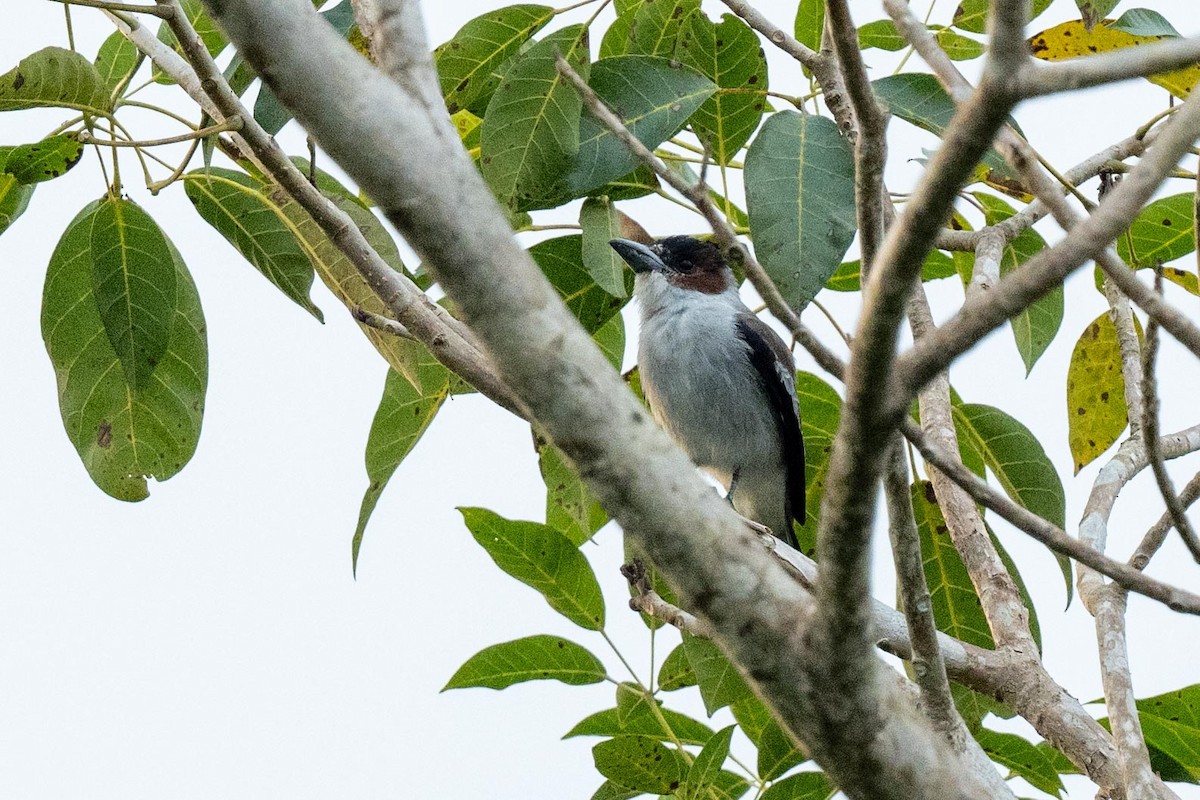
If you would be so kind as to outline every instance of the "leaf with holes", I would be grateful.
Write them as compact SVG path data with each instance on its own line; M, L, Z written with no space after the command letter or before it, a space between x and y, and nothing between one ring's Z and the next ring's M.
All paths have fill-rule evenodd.
M765 93L768 87L767 62L757 34L741 19L731 14L724 14L720 23L713 23L702 11L696 11L687 20L680 40L678 53L682 61L713 81L718 89L688 119L692 129L705 146L717 164L729 164L748 141L759 124L766 104Z
M1087 56L1097 53L1111 52L1171 38L1162 36L1140 36L1114 29L1101 22L1090 28L1081 20L1070 20L1038 33L1029 40L1032 53L1037 58L1050 61L1056 61ZM1200 79L1200 65L1192 65L1179 70L1148 76L1146 79L1164 88L1177 97L1186 98Z
M1076 474L1113 445L1128 425L1128 416L1125 401L1125 384L1115 326L1107 312L1098 316L1082 333L1073 350L1067 375L1066 397L1068 424L1068 439Z
M314 268L302 245L293 234L287 219L269 197L264 186L260 182L240 171L213 167L194 171L183 176L185 193L199 214L232 245L264 276L290 299L322 322L323 314L312 302L309 295L314 278Z
M853 154L833 121L823 117L786 111L769 116L746 155L745 179L750 229L758 258L792 308L799 313L819 291L838 267L856 232Z
M578 625L589 630L603 630L605 617L604 602L594 573L587 560L563 534L540 523L508 520L483 508L460 508L468 528L476 540L503 571L541 593L551 607Z
M599 60L593 65L589 85L606 104L619 116L635 138L652 150L679 131L696 109L716 91L716 87L708 78L691 68L659 57L628 55ZM611 181L621 179L636 169L641 163L604 125L585 113L579 124L579 148L571 170L558 190L558 196L579 196L587 194Z
M535 433L534 442L538 453L539 469L546 487L546 524L564 534L577 547L592 537L608 520L608 515L584 484L576 471L568 465L562 452L552 444L543 435Z
M447 42L437 48L434 53L442 94L451 113L489 99L501 81L495 70L519 52L520 48L552 19L555 11L548 6L521 4L490 11L469 21Z
M646 793L667 794L674 792L679 786L689 766L681 752L667 747L660 741L653 737L634 735L625 735L597 744L593 749L594 764L600 774L621 786Z
M109 90L103 78L94 65L79 53L56 47L47 47L21 60L17 66L0 77L0 111L53 107L68 108L88 114L107 117L113 108Z
M700 10L701 0L652 0L640 4L633 14L630 33L630 43L627 53L635 55L657 56L669 59L678 59L678 47L684 31L688 17Z
M556 680L569 685L586 685L603 681L607 674L602 662L584 647L561 637L546 635L535 635L488 647L473 656L457 670L442 690L471 687L483 687L500 690L518 683L536 680Z
M200 434L207 380L206 326L195 286L176 250L164 236L166 267L171 270L171 315L167 320L167 346L139 384L132 382L105 329L95 291L92 245L94 222L108 200L91 202L71 222L51 256L42 302L42 335L57 378L59 403L67 433L94 482L117 500L136 501L148 496L146 477L162 481L176 474L193 455ZM103 214L110 223L115 215L111 206Z
M573 25L551 34L533 46L510 68L489 102L481 128L481 172L499 201L514 210L528 210L542 206L539 200L549 194L571 167L580 145L581 100L575 90L557 70L555 59L559 52L580 75L586 78L588 73L588 33L584 25Z
M1128 264L1136 269L1144 269L1166 264L1195 252L1194 223L1194 194L1184 193L1155 200L1146 206L1134 220L1127 233L1116 240L1118 254ZM1194 271L1164 266L1163 277L1175 283L1194 295L1200 294L1200 286Z
M7 147L0 147L0 171L11 174L22 184L33 184L54 179L64 174L78 163L83 153L83 146L74 134L58 134L32 144Z

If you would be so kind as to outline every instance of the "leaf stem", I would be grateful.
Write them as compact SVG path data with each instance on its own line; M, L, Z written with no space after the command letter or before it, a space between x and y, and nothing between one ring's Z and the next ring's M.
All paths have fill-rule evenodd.
M621 651L617 647L605 630L601 629L599 632L604 639L625 667L635 682L644 687L645 686Z
M184 134L152 140L97 140L89 133L81 133L80 141L113 147L125 147L144 148L192 141L223 132L233 130L240 130L242 126L241 117L234 116L222 122Z
M155 5L132 4L119 2L107 2L107 0L51 0L60 3L67 7L68 14L72 5L103 9L109 11L118 12L118 11L147 14L165 19L169 18L172 10ZM69 20L67 29L70 30Z

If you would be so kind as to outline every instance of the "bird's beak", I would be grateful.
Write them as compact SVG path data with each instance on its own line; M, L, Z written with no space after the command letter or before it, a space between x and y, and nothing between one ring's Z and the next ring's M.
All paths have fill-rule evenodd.
M633 241L619 238L610 240L609 244L630 266L635 273L647 273L664 269L664 264L662 260L649 246Z

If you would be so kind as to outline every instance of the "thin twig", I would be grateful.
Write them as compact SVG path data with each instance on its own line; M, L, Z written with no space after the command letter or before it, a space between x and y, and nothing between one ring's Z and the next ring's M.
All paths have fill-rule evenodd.
M1164 511L1160 517L1148 530L1130 558L1128 563L1136 569L1145 569L1149 562L1164 542L1174 525L1173 517L1170 511ZM1185 509L1200 499L1200 473L1197 473L1185 486L1178 496L1178 504Z
M1200 541L1186 514L1186 510L1177 495L1161 455L1158 441L1159 417L1159 405L1155 367L1159 343L1159 325L1152 317L1147 323L1141 361L1143 406L1142 413L1142 427L1145 437L1147 458L1173 525L1195 560L1200 563ZM1162 270L1159 266L1155 272L1155 292L1162 294Z
M416 341L416 337L399 322L356 306L350 310L352 316L356 321L373 328L400 337Z

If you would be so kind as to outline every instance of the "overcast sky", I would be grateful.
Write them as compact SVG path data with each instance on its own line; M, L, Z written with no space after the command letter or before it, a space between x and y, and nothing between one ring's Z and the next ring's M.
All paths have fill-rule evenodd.
M622 668L598 636L574 629L532 591L500 573L466 531L456 506L484 506L511 518L542 519L544 497L526 425L475 396L451 400L385 493L366 537L357 582L350 573L349 544L364 487L363 449L387 368L319 281L313 296L327 316L324 327L284 298L195 214L179 186L152 198L139 184L132 159L125 160L126 191L156 218L181 251L199 287L207 319L211 368L203 435L192 463L140 504L121 504L94 487L62 429L53 372L39 334L40 297L48 257L70 217L105 186L92 152L68 177L38 187L30 209L0 240L0 360L8 377L0 401L5 433L0 489L6 516L0 542L0 796L29 798L292 797L587 798L601 781L591 764L591 740L558 740L580 718L613 704L611 684L575 688L533 683L500 691L438 692L461 663L484 646L536 633L559 633L588 646L621 678ZM1057 341L1027 380L1007 329L994 335L953 373L962 397L1008 409L1039 435L1067 483L1069 528L1073 530L1097 467L1070 478L1063 393L1071 343L1105 306L1087 270L1069 283L1067 314ZM1165 105L1165 91L1140 82L1101 92L1029 103L1016 114L1035 147L1063 169L1127 134ZM1051 556L993 519L1029 584L1040 613L1048 667L1078 698L1101 696L1092 623L1077 601L1065 614L1063 582ZM1134 677L1140 697L1200 682L1196 650L1200 625L1135 596L1130 605ZM625 612L618 531L609 527L589 553L607 593L611 634L643 679L648 671L647 634L635 615ZM41 0L11 0L0 34L0 73L41 46L66 44L62 5ZM1195 423L1196 362L1169 341L1163 350L1164 431ZM1123 558L1161 508L1147 475L1133 483L1114 514L1111 545ZM893 190L910 187L922 168L910 159L937 141L896 120L888 179ZM53 111L0 114L0 145L36 141L70 115ZM429 36L440 43L490 2L426 3ZM627 207L656 236L700 226L666 204L640 201ZM112 28L97 11L74 11L77 48L91 57ZM1154 564L1155 574L1195 587L1198 571L1172 539ZM1192 2L1152 2L1187 36L1199 32ZM894 597L886 535L878 539L877 595ZM774 88L799 87L799 69L770 50ZM930 287L944 317L962 298L955 281ZM136 135L147 138L179 132L145 115L133 116ZM757 5L787 28L796 3L762 0ZM852 324L856 297L823 294L844 322ZM1035 31L1074 13L1071 0L1056 0ZM876 0L853 0L859 23L882 17ZM873 50L867 57L878 75L888 74L896 59ZM293 124L279 137L292 153L303 153L303 139ZM1193 457L1172 467L1180 484L1198 468ZM175 90L154 88L141 98L178 103ZM672 706L702 717L698 702L671 696ZM1197 300L1172 289L1170 297L1194 313ZM1086 781L1074 779L1072 797L1092 797ZM666 632L658 639L660 659L678 638ZM946 19L954 3L941 0L933 20ZM829 330L811 310L804 319L826 334ZM722 13L721 3L704 3L711 17ZM1190 190L1179 181L1164 193Z

